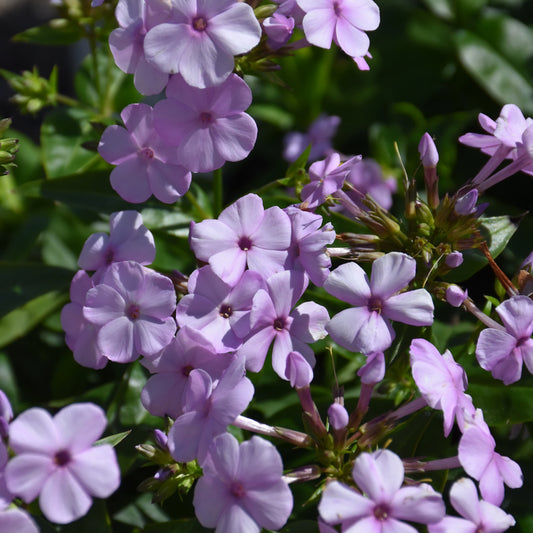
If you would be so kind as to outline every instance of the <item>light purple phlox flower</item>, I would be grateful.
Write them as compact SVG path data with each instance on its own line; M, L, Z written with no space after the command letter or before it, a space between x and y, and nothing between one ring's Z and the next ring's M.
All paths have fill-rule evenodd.
M107 365L108 359L98 346L97 341L98 327L87 320L84 315L83 311L88 291L95 286L92 279L84 270L80 270L75 275L71 283L70 290L70 302L64 306L61 312L61 325L65 333L65 341L70 350L72 350L75 361L79 364L88 368L99 369L103 368Z
M376 3L371 0L359 0L355 2L348 0L297 0L298 4L306 13L302 24L306 38L311 44L326 49L330 48L333 40L348 56L359 59L368 53L370 41L365 32L375 30L379 26L380 18L379 8Z
M77 403L63 408L53 417L41 408L32 408L19 415L10 425L10 446L16 455L9 462L6 468L6 479L9 490L28 504L39 496L40 508L47 519L56 523L63 524L71 522L86 514L92 503L92 497L108 498L120 485L120 472L114 449L108 444L93 446L94 442L100 438L107 424L106 415L100 407L89 403Z
M116 64L123 72L134 75L134 85L141 94L148 95L157 94L161 92L167 84L169 75L146 60L143 43L146 33L152 28L167 21L170 15L171 7L169 3L163 0L119 0L115 14L120 27L112 31L109 37L109 46Z
M254 388L250 380L245 377L244 360L238 356L224 372L218 381L214 381L208 373L201 369L195 369L190 372L184 394L183 408L184 412L177 418L169 431L168 438L168 447L173 458L179 462L187 462L196 458L202 466L210 445L215 437L225 432L227 427L246 409L254 394Z
M533 301L527 296L519 295L506 300L495 309L504 325L505 329L488 328L481 331L476 347L476 356L479 363L482 368L491 372L494 378L502 380L506 386L519 380L521 376L523 362L531 374L533 371L533 340L531 336L533 332Z
M311 144L311 148L308 159L309 162L315 161L322 157L326 157L332 149L332 140L340 123L340 117L323 114L313 121L306 133L296 132L291 132L286 135L284 139L284 145L283 156L285 160L292 162L296 160L305 150Z
M213 380L217 380L233 359L231 356L217 354L215 348L204 335L188 326L184 326L179 329L176 335L156 358L144 359L140 362L153 374L148 380L141 393L141 400L144 406L152 415L163 417L168 416L175 419L183 413L184 395L191 372L195 369L201 369L208 373Z
M473 417L465 417L466 425L458 447L458 458L466 473L478 481L481 494L485 500L497 506L501 505L504 498L504 484L511 488L520 488L523 483L523 476L519 465L514 461L495 452L496 443L483 419L482 411L478 409Z
M375 161L371 159L362 159L356 164L352 164L345 179L346 183L352 185L357 191L357 195L348 188L345 193L360 207L366 209L366 207L359 201L360 195L364 195L369 194L382 208L389 210L393 203L392 194L396 192L397 186L396 181L393 177L385 178L381 166Z
M160 24L148 31L144 41L144 49L148 62L164 72L172 74L180 73L188 85L201 88L219 85L230 75L234 68L234 56L247 53L260 42L261 28L250 5L233 0L220 0L213 2L198 0L171 0L172 4L171 17L167 23Z
M235 74L231 74L224 82L217 86L201 89L189 86L180 75L172 76L166 91L167 99L159 101L154 108L155 127L164 140L177 148L178 161L184 166L194 172L209 172L221 167L226 161L239 161L247 157L255 143L257 135L257 127L254 120L244 112L251 104L252 96L250 89L244 80Z
M431 295L423 288L397 294L400 290L404 289L415 276L416 261L408 255L397 252L392 252L374 260L370 281L362 268L354 263L346 263L331 272L324 285L325 290L340 300L348 303L354 306L335 315L326 327L333 340L343 347L351 351L366 354L374 352L382 352L390 346L395 337L395 333L390 323L391 320L417 326L431 325L433 321L433 313L434 307Z
M193 503L198 520L204 527L216 528L216 533L259 533L262 528L279 531L288 519L293 507L293 498L290 490L283 478L283 466L281 456L273 444L257 436L240 444L231 434L225 433L216 438L210 448L207 461L202 465L204 474L199 480L195 488Z
M246 357L246 369L257 373L263 366L268 350L273 341L272 365L276 373L283 379L289 379L286 374L288 357L291 352L299 352L313 368L315 363L314 351L307 345L327 336L325 326L329 319L327 309L313 302L305 302L294 308L307 287L308 281L304 273L297 271L284 271L272 275L267 281L268 290L259 290L254 297L250 318L252 332L237 353Z
M495 505L478 498L478 493L474 482L468 478L461 478L453 484L450 490L450 500L454 508L463 518L447 516L437 523L428 525L428 533L501 533L516 524L514 518Z
M289 206L284 210L290 217L292 229L291 238L291 246L289 250L289 255L285 269L303 269L315 285L322 286L329 273L331 265L331 260L327 253L327 245L334 242L336 235L333 227L329 222L321 227L323 220L320 215L300 209L295 206Z
M173 315L176 305L176 296L173 284L169 278L131 261L111 264L102 278L101 283L88 291L83 312L86 319L99 328L97 334L97 346L108 359L116 362L127 363L134 361L141 355L148 357L157 355L174 337L176 325Z
M190 236L190 245L198 260L209 262L214 272L225 282L234 286L242 275L246 267L257 272L266 278L275 272L283 270L288 256L288 251L291 241L291 224L288 215L276 206L264 210L262 199L254 194L248 194L223 210L217 220L207 220L191 225Z
M39 533L40 530L27 512L18 508L8 508L0 511L0 531L7 533Z
M464 392L468 385L466 373L462 367L454 361L452 354L447 350L442 355L431 343L424 339L414 339L410 346L410 359L413 377L422 396L429 406L443 411L444 421L444 433L445 437L449 436L455 418L460 429L464 430L464 419L465 415L473 416L475 412L471 397Z
M361 453L354 462L352 476L356 484L365 495L363 495L344 484L337 481L330 482L325 489L318 507L321 518L328 524L342 524L342 531L353 531L369 533L416 533L416 529L404 523L404 520L425 524L436 523L444 517L445 507L442 496L426 484L402 487L404 476L404 469L401 459L394 453L386 449L370 453Z
M152 194L159 200L165 203L173 203L180 198L188 191L191 180L191 173L181 163L175 147L167 143L154 129L153 110L148 104L130 104L120 114L126 128L116 125L109 126L103 133L97 150L107 162L116 166L111 173L110 179L113 189L125 200L132 203L140 203L146 201Z
M207 265L193 272L188 281L188 293L179 301L176 311L176 318L179 328L187 325L202 332L219 353L234 351L242 345L242 339L250 333L250 313L253 298L257 291L266 287L265 282L261 275L253 271L245 271L234 287L224 282L213 270L211 266Z
M142 215L135 211L119 211L111 214L109 223L110 227L110 233L94 233L84 243L78 262L81 269L92 271L103 270L113 262L131 260L144 265L149 265L154 261L156 252L153 235L143 224ZM93 283L99 279L93 276Z

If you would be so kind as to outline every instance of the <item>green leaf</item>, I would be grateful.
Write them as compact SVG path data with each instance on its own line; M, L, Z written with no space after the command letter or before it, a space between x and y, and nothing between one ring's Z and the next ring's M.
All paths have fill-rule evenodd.
M101 439L100 439L93 444L97 446L104 444L109 444L114 447L124 440L131 432L131 430L129 430L124 432L108 436Z
M480 85L488 94L501 104L514 103L526 112L533 113L533 86L525 75L520 72L503 57L489 42L466 30L460 30L454 37L455 43L460 60L466 70Z
M140 424L148 414L141 402L140 398L141 392L147 380L144 371L137 361L133 366L129 379L123 402L120 408L119 415L120 423L126 427Z
M13 41L18 42L45 45L62 45L71 44L80 40L83 36L82 29L65 19L54 19L44 25L31 28L17 34L13 37Z
M79 172L83 167L91 162L101 162L100 156L83 148L82 143L97 140L99 136L90 123L93 114L81 109L67 108L53 109L46 115L41 128L41 142L44 165L48 178L55 178L69 175Z
M130 209L132 205L122 200L110 186L109 179L110 170L96 170L62 177L51 180L39 180L26 183L17 189L20 194L32 197L39 197L61 202L73 207L82 208L98 212L109 212Z
M211 531L213 530L204 528L194 519L185 519L183 520L176 520L167 522L147 525L143 530L144 533L203 533Z
M297 521L293 522L282 529L280 533L318 533L318 523L315 521L306 520Z
M506 247L511 238L516 231L518 226L507 216L500 216L496 217L482 218L481 230L486 239L492 257L496 258ZM446 281L458 283L467 279L487 265L488 262L484 255L478 250L466 250L462 252L464 260L462 265L455 269L444 277Z
M526 422L533 421L533 388L524 386L507 386L498 383L490 384L486 383L478 384L471 383L468 387L467 392L472 396L475 406L483 410L485 421L490 425L509 425Z
M29 331L42 321L51 313L67 302L67 297L65 293L52 292L43 295L27 303L21 307L12 311L0 319L0 348L23 336Z
M53 291L62 291L64 296L68 291L69 285L74 273L67 269L39 264L0 262L0 317L32 300L37 297ZM58 294L57 301L61 300Z
M95 499L88 513L78 520L76 521L61 527L61 533L112 533L112 530L109 516L107 510L105 500Z

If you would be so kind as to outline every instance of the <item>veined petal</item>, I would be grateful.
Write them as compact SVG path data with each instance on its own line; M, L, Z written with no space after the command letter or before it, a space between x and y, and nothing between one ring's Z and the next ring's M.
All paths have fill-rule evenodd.
M425 326L433 324L433 317L434 305L431 295L424 289L417 289L389 297L383 304L382 313L384 317L396 321L415 326Z
M403 253L397 252L391 252L375 260L372 265L372 270L370 284L372 295L385 300L400 290L406 287L415 276L416 270L416 261L411 257Z

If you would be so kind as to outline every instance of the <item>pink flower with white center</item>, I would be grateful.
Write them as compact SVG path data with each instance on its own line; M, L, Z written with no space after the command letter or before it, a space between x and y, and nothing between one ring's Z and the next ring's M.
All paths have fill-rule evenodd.
M170 13L170 5L164 0L119 0L115 14L120 27L111 32L109 39L109 45L116 64L123 72L134 75L134 85L140 93L146 95L157 94L163 90L168 81L168 73L164 72L146 61L143 44L146 33L152 28L168 20Z
M496 443L483 419L482 411L478 409L473 417L465 417L466 426L458 446L458 458L466 473L478 481L481 494L485 500L495 505L501 505L504 497L504 484L511 488L520 488L523 483L523 476L519 465L514 461L495 452Z
M198 260L209 262L214 272L225 282L234 286L241 277L247 266L266 278L276 272L283 270L291 240L291 224L288 215L276 206L264 210L262 199L254 194L248 194L223 210L217 220L207 220L191 225L190 236L190 245Z
M430 343L424 339L413 339L410 348L410 358L413 377L424 399L431 408L443 410L444 420L444 436L449 436L455 418L460 429L464 429L464 414L474 415L475 409L470 396L464 393L467 387L467 377L463 368L455 362L451 353L447 350L443 355Z
M132 203L140 203L146 201L152 194L159 200L165 203L173 203L188 191L191 180L191 173L183 167L178 159L176 148L165 142L154 129L152 108L145 104L130 104L120 113L126 128L116 125L109 126L103 133L98 148L99 155L109 163L118 166L111 172L110 179L113 189L125 200Z
M120 472L114 450L110 444L92 445L100 438L107 424L106 415L100 407L89 403L77 403L63 408L53 417L41 408L32 408L20 414L10 426L10 445L16 455L9 462L6 468L6 479L9 490L28 504L39 496L40 508L48 520L61 524L69 523L86 514L92 503L92 497L108 498L120 485Z
M254 146L257 135L257 127L254 120L243 111L252 103L252 93L245 81L235 74L231 74L224 82L217 86L202 89L189 86L179 74L172 77L167 87L166 94L168 98L157 103L154 108L154 120L156 129L166 142L176 147L178 160L184 166L194 172L209 172L221 167L226 161L239 161L247 157Z
M100 233L92 234L84 243L78 262L79 266L84 270L95 271L104 269L112 263L129 260L135 261L143 265L149 265L154 261L156 252L152 233L144 226L141 213L134 211L113 212L110 217L110 234Z
M258 44L261 36L261 28L250 5L233 0L219 0L215 2L208 0L172 0L172 12L168 23L161 24L149 30L144 41L144 48L147 60L162 71L171 74L180 73L188 84L194 87L203 88L221 84L234 69L234 56L246 53Z
M176 324L173 315L176 305L176 296L173 284L169 278L131 261L112 264L105 273L100 284L88 291L83 312L86 319L99 328L97 334L97 346L109 360L124 363L132 362L142 355L147 357L154 356L170 343L175 334Z
M270 345L274 342L272 353L272 365L276 373L283 379L292 379L287 374L288 359L291 352L299 352L313 368L315 363L314 351L307 345L327 336L325 326L330 318L326 308L313 302L305 302L293 309L309 284L307 278L301 271L284 271L272 275L267 281L267 290L260 289L254 297L250 318L252 332L237 353L246 357L246 369L257 373L263 366Z
M262 528L279 531L288 519L293 507L293 498L290 490L283 478L283 466L281 456L273 444L257 436L240 444L232 435L226 433L217 437L211 446L207 460L202 466L204 474L199 480L195 488L193 503L198 520L204 527L216 528L216 533L259 533Z
M306 13L303 20L303 27L306 38L311 44L326 49L330 48L333 40L349 57L360 58L367 54L370 42L365 32L375 30L379 25L380 19L379 8L373 0L297 0L298 4Z
M402 487L404 476L404 469L401 459L390 450L379 450L372 453L361 453L355 460L352 472L353 481L365 496L337 480L327 484L318 507L321 518L328 524L342 524L343 531L353 531L369 533L416 533L416 529L404 523L404 520L425 524L436 523L445 516L445 506L441 495L426 484Z
M440 522L428 526L429 533L501 533L516 524L514 518L495 505L483 500L479 500L477 490L473 481L468 478L461 478L453 484L450 490L450 500L454 508L463 518L448 516L444 517Z
M505 330L490 328L485 329L480 333L476 347L476 356L481 367L491 372L494 378L502 380L506 386L519 380L521 376L523 362L531 374L533 371L533 340L531 336L533 332L533 302L529 297L520 295L506 300L495 309L505 326Z
M382 352L390 346L395 337L395 333L391 325L390 320L416 326L432 325L434 307L431 295L424 289L418 289L397 294L408 285L415 275L416 261L408 255L397 252L391 252L374 261L370 282L363 269L354 263L347 263L340 266L332 272L324 284L324 289L337 298L354 306L339 313L333 317L326 327L333 340L343 347L354 352L360 352L367 355L373 352Z

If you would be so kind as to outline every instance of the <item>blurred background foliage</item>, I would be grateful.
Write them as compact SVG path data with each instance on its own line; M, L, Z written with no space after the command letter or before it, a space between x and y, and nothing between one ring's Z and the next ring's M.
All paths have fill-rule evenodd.
M17 412L34 404L54 409L73 401L92 400L107 409L112 434L134 429L117 447L125 479L120 491L105 504L98 501L86 517L60 531L103 531L189 532L204 531L192 519L191 495L173 496L160 508L151 504L151 495L137 493L136 485L154 472L136 453L133 445L151 440L150 432L162 422L144 412L138 397L147 377L139 363L126 367L111 364L100 372L77 366L65 344L59 318L84 240L94 231L108 231L108 214L121 209L138 209L155 236L157 252L154 268L167 273L175 269L188 274L196 267L187 243L189 222L212 214L210 176L195 176L191 199L167 207L152 200L135 207L122 201L111 189L108 178L111 168L94 150L104 126L118 122L123 106L141 100L129 77L114 67L106 37L114 26L113 3L107 0L101 8L91 10L89 0L66 0L67 7L58 9L39 1L7 3L0 13L1 64L4 81L0 81L0 116L14 119L7 135L21 141L14 166L0 180L0 387L8 394ZM304 131L321 112L343 118L333 146L340 152L375 158L400 184L401 168L393 146L396 141L408 174L422 177L416 145L426 130L435 138L439 152L440 193L453 192L479 170L486 157L457 143L457 137L468 131L481 132L476 118L480 111L496 119L503 104L516 103L526 115L533 115L533 2L526 0L379 0L382 21L379 29L371 34L371 71L362 73L340 50L303 49L280 60L280 71L246 78L255 94L250 111L259 124L258 144L248 159L224 166L224 204L284 176L288 166L281 156L283 135L292 130ZM520 461L526 479L522 490L508 491L504 507L517 518L516 531L533 531L530 503L533 490L533 378L528 375L516 386L504 387L478 368L472 355L478 328L460 312L440 306L432 338L441 350L449 348L468 371L475 403L486 410L486 420L496 428L499 452ZM512 277L525 256L533 249L531 217L522 216L531 206L533 183L530 176L519 175L489 191L489 216L509 214L520 226L497 262ZM458 434L443 440L440 416L422 413L396 430L391 447L405 456L444 457L456 453ZM281 382L267 366L265 371L252 377L257 391L251 416L269 423L302 429L298 400L286 382ZM319 343L314 394L322 414L331 401L331 386L335 381L327 340ZM335 348L336 380L345 387L347 407L354 407L359 392L355 375L363 359ZM411 395L414 383L390 378L379 388L379 397L372 401L370 415L379 413ZM316 531L314 506L300 507L312 494L313 486L294 486L296 524L286 527L285 532ZM486 267L467 287L480 306L494 306L484 295L495 295L494 276ZM281 444L286 465L297 466L315 459ZM284 206L294 201L289 190L275 189L264 200ZM316 290L308 295L324 302L325 294ZM41 521L42 531L56 531L52 526Z

